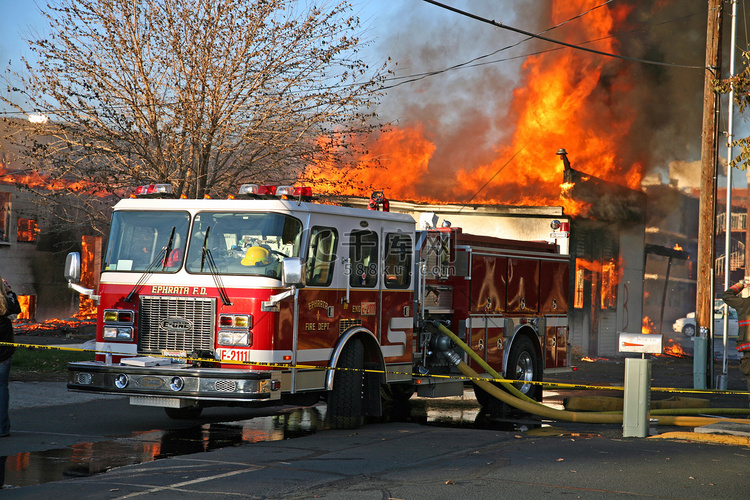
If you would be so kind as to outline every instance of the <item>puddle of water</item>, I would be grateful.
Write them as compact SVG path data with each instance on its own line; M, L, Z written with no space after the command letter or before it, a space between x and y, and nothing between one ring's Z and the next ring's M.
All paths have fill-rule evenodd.
M230 422L209 423L184 429L165 431L158 430L138 433L128 437L107 441L77 443L71 447L35 452L27 452L0 458L0 484L4 488L20 487L77 477L91 476L122 466L142 463L164 458L203 452L230 446L290 439L310 435L327 428L325 420L326 405L295 408L275 415ZM529 429L541 427L541 422L528 420L508 412L507 407L493 408L480 408L471 394L463 397L438 399L412 398L404 406L384 409L387 415L378 422L408 422L445 427L458 427L522 432Z
M297 408L277 415L233 422L211 423L185 429L165 431L150 431L111 441L81 442L70 447L36 452L26 452L0 458L0 472L4 472L0 482L3 488L21 487L69 478L95 475L118 467L146 462L169 457L203 452L225 447L265 441L285 440L312 434L323 428L325 407Z

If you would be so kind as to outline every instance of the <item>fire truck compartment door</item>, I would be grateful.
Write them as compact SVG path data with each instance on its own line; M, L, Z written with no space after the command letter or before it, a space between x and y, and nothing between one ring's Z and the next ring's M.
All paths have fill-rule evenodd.
M503 345L505 326L505 318L498 316L471 316L466 321L467 343L472 349L476 353L498 372L502 371ZM471 359L470 364L473 368L482 374L485 370Z
M505 311L506 298L507 258L473 253L472 258L472 275L470 295L471 301L471 313L497 314Z
M515 258L508 258L507 271L507 304L506 311L516 313L531 313L539 311L539 287L540 265L538 260Z

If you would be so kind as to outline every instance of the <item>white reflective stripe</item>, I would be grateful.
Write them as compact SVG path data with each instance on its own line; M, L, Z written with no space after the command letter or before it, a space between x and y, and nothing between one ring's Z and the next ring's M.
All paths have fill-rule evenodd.
M292 352L291 350L282 351L272 350L250 350L247 362L270 363L290 363ZM289 356L285 361L284 356Z
M488 328L497 328L501 329L504 328L504 318L493 317L489 317L488 320L488 325L487 323Z
M493 328L503 328L505 317L501 315L474 315L476 316L471 316L465 320L467 329L474 329L478 328L482 329L486 327Z
M383 346L382 349L383 356L386 358L391 357L402 356L405 352L405 346L401 345L394 346Z
M325 348L321 349L304 349L298 350L297 357L297 362L300 363L316 361L329 361L334 349L328 349Z
M137 355L137 344L127 344L107 342L96 342L95 348L97 352L106 354L111 352L111 354L116 355Z
M548 327L568 327L568 319L567 315L562 317L547 317L546 319Z
M389 322L387 336L386 336L389 343L394 343L399 345L382 346L382 352L384 357L391 357L404 355L406 351L407 335L407 331L411 331L413 328L413 319L409 317L404 317L400 318L391 318Z

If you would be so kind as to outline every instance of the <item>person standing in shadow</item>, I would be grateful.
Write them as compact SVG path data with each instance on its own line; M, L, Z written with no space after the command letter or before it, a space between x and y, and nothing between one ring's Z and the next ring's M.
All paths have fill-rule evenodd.
M15 350L15 346L0 345L0 437L7 437L10 433L9 404L9 384L10 372L12 361L12 356ZM17 296L11 289L10 285L0 276L0 342L9 343L14 343L14 335L12 322L10 316L21 313L21 311Z

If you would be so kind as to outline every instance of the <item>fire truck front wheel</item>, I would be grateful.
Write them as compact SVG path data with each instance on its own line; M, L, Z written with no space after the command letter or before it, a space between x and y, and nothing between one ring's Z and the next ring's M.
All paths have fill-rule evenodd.
M203 408L197 405L195 406L186 407L180 408L165 408L165 411L168 417L175 420L188 420L197 419L201 415Z
M542 401L542 385L525 383L523 382L541 381L542 377L542 372L538 356L531 341L526 337L520 337L514 342L509 354L506 374L507 378L522 381L514 384L522 393L538 401Z
M363 370L364 364L364 346L361 340L355 338L346 343L341 353L334 377L332 390L328 393L328 400L327 409L329 424L333 429L353 429L361 426L362 420L364 374Z

